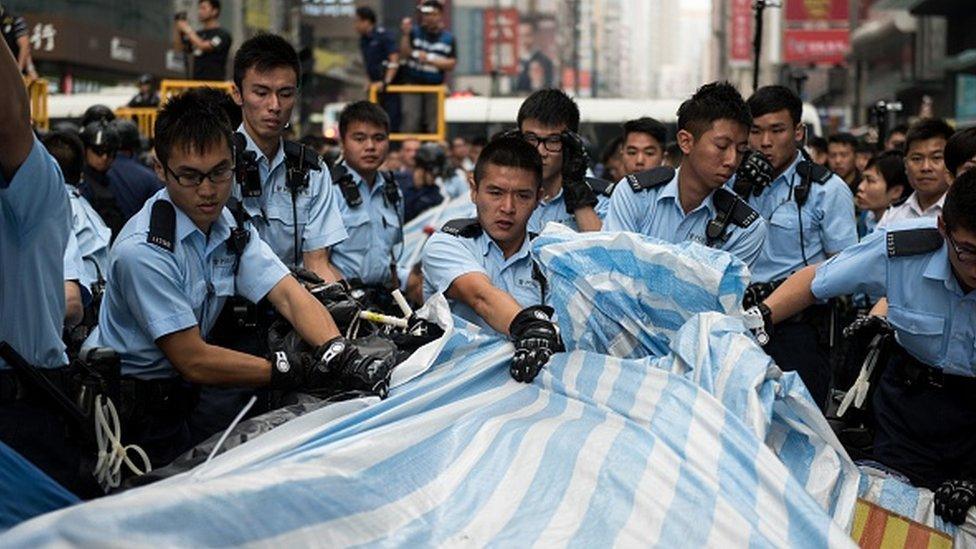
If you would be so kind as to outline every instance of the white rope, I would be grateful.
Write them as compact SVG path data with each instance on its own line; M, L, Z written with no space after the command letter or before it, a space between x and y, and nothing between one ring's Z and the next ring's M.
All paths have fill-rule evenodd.
M852 403L857 409L862 409L870 388L870 378L875 368L879 358L880 352L880 347L879 343L882 336L877 334L872 340L869 346L870 350L864 362L857 378L842 400L837 412L837 417L842 417Z
M98 446L98 460L94 469L93 473L100 486L107 492L112 488L118 487L121 482L121 469L123 464L138 477L152 471L151 461L145 451L137 445L121 445L121 427L117 411L112 401L105 396L103 405L103 395L96 395L94 408L96 441ZM142 470L131 460L128 454L130 450L135 452L141 459L143 466Z
M257 397L253 395L233 420L223 434L209 455L205 463L209 463L215 456L226 440L230 433L237 425L256 402Z

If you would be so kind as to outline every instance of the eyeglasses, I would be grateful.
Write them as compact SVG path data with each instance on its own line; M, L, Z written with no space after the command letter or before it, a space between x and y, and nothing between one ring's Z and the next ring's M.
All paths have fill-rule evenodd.
M562 134L556 134L543 138L533 133L522 133L522 137L524 141L537 148L541 142L544 146L545 150L549 152L561 152L563 145Z
M113 157L116 155L116 150L108 148L102 147L89 147L89 150L95 155L100 157L104 156Z
M164 162L163 166L165 171L174 177L179 185L185 187L197 187L202 184L204 179L209 179L213 184L218 185L229 183L233 179L235 167L233 165L229 166L218 166L206 173L188 169L184 173L178 174L174 172Z
M969 248L961 248L955 241L947 229L946 234L946 238L960 262L969 265L976 264L976 251Z

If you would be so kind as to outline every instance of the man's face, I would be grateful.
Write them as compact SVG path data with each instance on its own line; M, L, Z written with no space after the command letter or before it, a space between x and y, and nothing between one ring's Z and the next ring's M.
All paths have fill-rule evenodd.
M976 289L976 235L971 231L961 227L949 231L940 215L938 223L939 231L946 237L949 260L958 281L967 293Z
M434 32L441 29L442 15L441 10L434 9L429 12L421 14L421 26L426 30L430 32Z
M885 142L885 150L904 150L906 139L906 134L899 132L894 132L888 136Z
M354 27L357 33L361 35L366 35L369 31L372 26L372 24L369 20L356 17L354 19Z
M976 155L968 160L958 167L954 176L957 178L969 171L976 168Z
M420 141L413 139L402 141L401 152L401 160L403 165L412 170L416 165L415 158L420 146Z
M946 141L942 136L929 139L913 141L906 155L905 162L907 176L912 187L923 197L937 197L946 192L949 186L949 175L944 163L944 150Z
M186 214L198 228L205 232L209 231L211 224L218 219L225 204L231 194L233 179L233 164L229 144L225 141L218 145L211 146L206 151L186 150L179 145L173 147L165 166L157 161L155 168L158 177L164 181L172 202ZM184 186L181 182L201 175L210 174L198 186Z
M86 147L85 152L86 163L91 169L99 173L104 173L108 171L114 160L116 153L115 151L101 147Z
M858 171L863 172L866 167L868 163L874 155L870 152L855 152L855 165Z
M550 181L562 173L563 155L561 142L557 145L554 140L569 128L564 124L553 126L547 126L534 119L525 119L519 128L523 136L538 142L537 149L542 158L543 166L543 181ZM551 139L552 143L546 143Z
M482 179L476 186L472 180L471 189L471 198L476 206L478 219L485 231L499 244L518 244L525 237L527 223L541 196L541 187L530 170L487 164Z
M267 140L280 137L290 117L297 98L297 76L294 70L288 67L279 67L259 72L253 67L247 70L242 81L242 90L234 89L234 100L241 106L245 125L251 136Z
M897 192L897 187L890 191L883 177L875 165L864 171L864 176L859 183L855 200L858 207L863 210L879 211L888 207L895 198L894 194Z
M828 154L827 152L817 148L808 146L806 149L812 160L816 164L826 165L828 161Z
M385 162L389 149L388 132L381 126L367 122L359 121L353 121L348 126L342 138L343 155L348 164L361 175L373 173Z
M687 130L679 130L678 142L684 154L681 166L682 170L691 169L705 185L712 189L716 189L724 185L734 174L748 148L749 128L743 124L729 119L721 119L713 122L710 128L697 139Z
M842 143L828 143L828 167L839 176L843 179L847 179L855 171L855 160L854 147L848 144Z
M214 8L209 1L203 1L198 3L198 18L202 24L216 18L219 17L219 11Z
M763 154L772 166L774 173L782 173L796 157L797 149L796 143L803 138L803 126L794 122L788 110L784 109L770 113L754 118L752 126L750 127L748 140L750 148Z
M456 138L452 140L451 149L451 153L456 162L461 162L470 154L470 147L466 140L461 138Z
M630 132L626 136L622 149L622 160L626 174L633 174L660 166L663 160L663 148L661 143L651 135L641 132Z

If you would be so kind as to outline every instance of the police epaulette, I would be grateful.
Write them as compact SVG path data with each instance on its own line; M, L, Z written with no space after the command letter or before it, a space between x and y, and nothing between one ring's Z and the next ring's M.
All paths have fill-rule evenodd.
M796 167L796 173L801 178L805 178L809 175L810 181L822 185L827 183L834 174L830 169L820 164L807 161L800 161Z
M615 182L593 177L587 177L586 181L593 191L598 194L609 198L612 194L616 184Z
M465 238L475 238L481 234L483 229L476 218L462 218L449 221L443 225L442 230L444 233Z
M628 182L635 193L640 191L652 189L668 183L674 178L675 172L673 168L662 166L627 176Z
M302 168L313 171L320 171L322 168L322 159L314 150L298 142L283 140L284 153L287 159L293 162L301 160L303 164Z
M158 199L153 205L151 213L147 242L160 247L170 252L174 252L175 248L176 226L176 214L174 205L170 202L166 200Z
M937 228L919 228L894 231L889 231L886 236L887 252L888 257L901 257L925 254L935 251L942 247L944 239Z
M712 199L714 205L720 216L729 215L729 220L738 226L744 228L751 226L761 215L745 201L740 198L737 194L723 187L721 187L714 192Z

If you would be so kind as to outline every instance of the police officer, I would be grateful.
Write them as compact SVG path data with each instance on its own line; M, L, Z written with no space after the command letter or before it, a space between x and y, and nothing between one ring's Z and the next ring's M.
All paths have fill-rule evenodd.
M82 127L80 135L85 148L85 165L80 188L84 197L88 200L112 231L113 235L117 235L126 221L126 217L107 175L117 153L119 145L119 138L117 133L108 122L99 120Z
M137 81L138 87L138 91L129 102L127 106L135 108L156 107L160 104L160 99L158 94L154 88L154 80L151 74L142 74Z
M470 192L477 211L477 218L451 220L425 244L422 257L425 299L440 291L450 301L452 312L470 322L510 337L514 342L516 351L511 367L511 374L516 380L530 382L561 345L550 308L545 305L546 284L530 253L531 244L527 226L528 220L541 195L542 165L539 154L518 137L504 136L491 141L483 150L476 165Z
M976 497L976 402L976 348L973 334L976 316L976 172L967 172L955 181L948 194L941 217L907 220L877 231L819 266L807 267L793 275L758 307L775 336L781 322L818 301L849 293L887 294L890 305L887 323L875 316L875 324L893 331L897 344L872 397L875 426L874 459L908 477L914 484L936 490L935 511L948 520L960 523Z
M665 125L651 117L643 117L623 123L623 138L620 144L620 154L625 175L634 174L652 169L661 165L664 159L664 149L667 137L667 129Z
M155 127L156 173L166 184L125 227L112 249L108 280L98 326L85 346L114 348L121 358L123 409L128 405L128 438L148 452L155 466L166 462L188 448L189 439L188 419L194 396L185 384L263 387L286 390L324 388L335 382L348 383L347 388L373 391L384 396L390 364L363 357L342 337L327 310L297 282L252 226L237 222L225 205L235 178L230 123L218 105L219 91L196 88L168 101L159 114ZM273 348L271 355L263 358L208 344L205 340L227 297L241 295L254 303L266 297L312 348L312 353L300 353L300 347Z
M618 184L612 195L605 224L605 230L637 232L672 242L693 241L730 252L750 267L761 252L766 235L765 223L756 211L724 185L734 175L746 149L751 116L739 92L729 83L712 83L702 87L679 108L677 140L685 156L680 170L662 167L630 175Z
M370 84L379 86L380 94L379 98L383 108L390 118L390 131L395 132L399 131L401 114L400 99L398 95L385 93L385 87L393 83L397 75L399 64L399 49L396 39L390 31L383 27L377 25L377 19L375 11L367 6L360 6L356 8L354 25L357 32L360 36L359 46L363 57L363 61Z
M330 260L330 248L347 238L337 206L339 196L328 171L313 152L302 146L282 139L297 98L300 67L297 54L292 46L280 36L264 34L247 40L236 53L234 61L234 100L242 108L243 122L238 131L245 137L246 150L256 155L260 181L258 196L243 196L239 189L235 188L234 198L242 201L247 214L261 236L285 264L308 269L326 281L332 282L341 278ZM299 173L298 177L289 177L289 172Z
M584 145L578 134L580 115L577 104L560 89L544 89L531 94L522 104L517 115L518 130L526 141L537 148L543 160L543 198L530 219L528 227L531 232L541 232L548 222L557 222L579 231L599 231L602 227L602 219L605 214L612 187L611 183L586 178L587 160Z
M396 273L397 247L402 251L404 204L398 185L390 174L378 170L385 161L389 150L389 118L382 108L366 100L346 105L339 117L339 129L344 159L333 171L333 181L343 197L337 203L349 237L332 248L332 259L335 266L346 279L360 278L373 295L371 301L379 305L388 300L389 293L400 286L401 277Z
M69 236L63 259L64 273L64 285L65 305L64 328L69 332L84 319L84 309L91 301L91 288L94 281L87 278L77 239L72 231Z
M802 142L805 130L801 120L802 102L791 89L781 86L767 86L756 91L747 101L753 118L749 136L749 146L763 156L753 155L743 163L734 187L765 219L768 229L766 243L751 270L753 283L747 293L747 308L759 302L790 274L808 265L815 265L858 241L852 194L844 181L821 165L812 163L801 154L798 143ZM810 309L783 324L765 349L783 370L797 370L816 401L822 405L826 403L830 382L830 370L827 345L831 311L829 305L821 305ZM764 159L771 167L771 176L751 177L757 170L746 170Z
M107 173L108 180L126 221L138 211L147 200L162 188L152 171L140 159L142 144L138 128L131 119L115 119L109 124L119 137L119 149Z
M53 379L67 362L61 335L66 308L64 290L64 257L70 232L68 198L58 166L32 133L28 99L17 64L6 45L0 45L0 141L0 228L0 319L0 342L5 342L31 365L45 370ZM28 389L4 359L0 357L0 439L68 489L80 494L78 478L79 449L66 435L66 426L59 411L52 409L38 392Z

